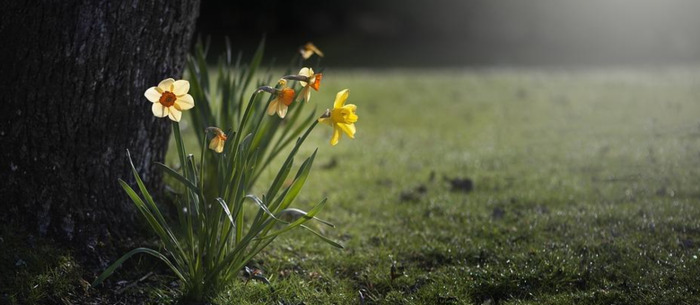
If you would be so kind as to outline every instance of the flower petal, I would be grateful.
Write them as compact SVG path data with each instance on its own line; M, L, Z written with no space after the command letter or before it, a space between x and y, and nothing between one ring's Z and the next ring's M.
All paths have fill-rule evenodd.
M178 109L182 110L186 110L190 109L194 107L194 101L191 95L187 94L184 95L179 97L178 97L175 103L175 105Z
M174 107L170 107L169 110L168 117L172 120L176 122L179 122L181 118L182 114L182 112Z
M280 118L284 118L286 115L288 110L288 106L283 104L283 103L278 104L277 113Z
M313 43L309 42L304 46L305 49L310 51L322 57L324 56L323 52L318 49Z
M304 100L308 102L309 96L310 96L309 87L304 87L300 92L296 100L299 101Z
M275 114L277 108L277 104L279 103L278 99L274 99L273 102L272 100L268 106L267 111L268 116L269 115L274 115L274 112Z
M313 69L312 68L304 67L299 71L299 73L297 74L302 75L308 77L312 76L314 73Z
M313 56L313 51L310 50L300 49L301 56L305 59L307 59L311 57L312 54Z
M150 102L157 103L159 100L162 94L157 91L157 87L151 87L145 91L144 95Z
M345 103L345 102L349 95L349 91L348 89L344 89L337 93L336 98L334 104L334 108L342 108Z
M324 57L324 53L314 45L311 45L311 48L314 53L321 57Z
M350 138L354 138L354 136L356 132L356 128L354 123L352 124L347 124L347 126L350 130L352 133L352 137Z
M159 83L158 88L162 90L163 91L167 91L172 92L173 89L172 86L175 81L171 78L167 78Z
M173 83L173 91L172 91L175 95L179 97L183 95L187 94L190 88L190 83L186 80L178 80Z
M337 126L347 135L349 136L347 137L353 138L356 131L354 124L351 124L337 123Z
M312 68L303 67L299 72L298 75L306 76L307 77L312 77L314 73ZM302 87L306 87L308 86L308 82L303 81L299 81Z
M152 108L153 115L160 118L167 116L169 111L168 112L168 108L159 103L153 103Z
M348 123L353 123L357 121L359 117L358 116L356 113L356 105L352 104L348 104L344 106L343 107L343 108L348 110L351 112L347 115L346 119Z
M338 143L341 136L341 132L340 129L336 126L334 126L333 133L332 138L331 136L330 144L334 146L335 145Z
M212 151L213 150L218 153L222 153L224 148L225 141L223 141L220 137L216 136L210 141L209 147Z

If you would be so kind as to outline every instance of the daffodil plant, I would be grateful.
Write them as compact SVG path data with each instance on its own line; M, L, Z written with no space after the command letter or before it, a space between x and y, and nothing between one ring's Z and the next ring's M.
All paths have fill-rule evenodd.
M251 174L245 185L249 190L273 160L289 148L304 131L316 118L315 110L307 109L307 103L294 103L295 99L310 100L310 89L320 90L322 73L314 73L313 68L308 66L309 58L315 54L320 58L323 53L309 42L300 48L295 65L291 65L284 72L285 76L279 79L274 87L264 86L276 80L270 74L268 68L266 73L261 73L264 48L264 40L259 46L248 64L243 63L241 52L235 57L227 40L225 52L218 57L218 63L216 71L210 71L207 45L200 42L196 45L194 54L188 58L186 74L192 84L190 93L198 103L189 117L194 130L201 130L211 127L217 127L226 132L233 130L245 135L252 133L251 149L259 151ZM202 160L210 168L218 166L220 157L209 154ZM195 132L199 142L204 145L207 133ZM268 93L245 96L253 87ZM252 116L244 120L245 108L250 104ZM206 186L205 195L211 196L218 191ZM310 45L314 50L305 59L303 51ZM265 113L275 117L262 120ZM303 66L300 70L292 70L292 66ZM321 61L316 61L317 68ZM210 170L209 175L216 174ZM292 71L300 72L292 75ZM263 76L256 80L257 75ZM210 78L211 74L217 77Z
M311 67L303 67L298 74L282 76L275 87L261 85L253 90L247 102L241 102L241 91L246 90L261 59L261 47L249 67L243 69L239 59L234 67L229 58L219 65L219 102L214 102L204 97L210 95L206 73L200 44L197 58L190 59L189 74L194 81L166 79L145 91L145 98L152 103L151 110L156 117L166 117L171 121L180 165L173 168L161 163L156 163L179 187L174 188L180 191L174 199L177 215L167 215L146 188L129 155L128 157L136 183L136 190L120 178L119 182L149 226L160 239L162 249L137 248L125 254L108 268L91 285L98 285L113 273L125 260L138 253L150 254L164 262L182 282L184 298L191 301L208 301L232 283L250 260L281 234L297 228L309 231L334 247L342 246L304 224L312 219L329 226L334 225L316 217L327 200L320 200L314 207L307 211L292 207L310 172L316 152L307 157L299 167L290 183L285 183L292 171L294 159L304 141L320 121L333 127L332 145L337 145L341 131L353 139L355 132L356 106L344 103L349 94L347 88L337 94L333 109L299 120L303 103L294 99L309 101L310 89L319 90L322 73L315 74ZM271 184L259 195L250 192L262 169L270 165L270 161L291 144L291 148ZM191 109L193 113L193 125L201 145L199 157L187 153L179 124L183 111ZM255 213L244 217L246 204L255 206ZM212 112L213 106L218 106L221 112L218 116ZM320 51L314 46L311 53L321 55Z

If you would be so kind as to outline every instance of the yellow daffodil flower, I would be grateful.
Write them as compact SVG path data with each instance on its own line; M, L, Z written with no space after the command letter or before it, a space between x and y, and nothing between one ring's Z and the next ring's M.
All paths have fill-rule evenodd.
M276 113L281 118L285 118L289 105L293 102L295 94L294 90L286 86L287 80L281 79L278 83L283 87L280 89L276 89L276 96L270 103L267 110L267 115L273 115Z
M323 57L324 55L313 43L309 42L306 43L306 44L299 49L299 51L304 59L308 59L309 58L314 54L319 55L317 56Z
M304 81L299 81L303 88L300 94L298 99L302 99L307 102L310 100L311 91L309 90L312 88L317 91L319 90L320 84L322 77L322 73L315 74L312 68L305 67L300 70L298 74L304 76L308 77L308 82Z
M331 145L336 145L341 137L341 131L345 133L350 138L354 138L356 130L354 123L358 120L358 116L356 114L356 105L351 104L345 105L345 102L349 95L349 89L345 89L337 93L334 103L334 108L331 110L327 110L326 112L318 121L333 127L333 134L330 141Z
M219 128L215 127L210 127L206 129L214 133L214 137L212 139L209 144L209 149L210 149L218 153L222 153L224 149L225 142L227 138L226 134Z
M167 116L173 121L178 122L180 121L182 115L182 111L190 109L194 107L194 101L191 95L188 94L190 86L189 82L186 80L176 80L169 78L160 82L158 86L147 89L144 95L149 101L153 103L152 107L152 111L155 116L161 118Z

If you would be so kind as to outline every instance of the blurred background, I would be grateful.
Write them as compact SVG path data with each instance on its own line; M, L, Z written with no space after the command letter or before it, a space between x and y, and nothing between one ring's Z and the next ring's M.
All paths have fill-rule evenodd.
M215 49L221 48L224 35L232 39L234 49L250 54L264 34L267 38L267 54L277 58L280 65L288 62L290 51L311 40L328 55L324 64L337 67L394 67L517 66L641 66L694 64L700 59L700 1L694 0L432 0L385 1L367 0L343 1L313 0L301 1L262 0L254 1L208 1L202 1L201 13L198 23L198 32L203 38L210 37Z

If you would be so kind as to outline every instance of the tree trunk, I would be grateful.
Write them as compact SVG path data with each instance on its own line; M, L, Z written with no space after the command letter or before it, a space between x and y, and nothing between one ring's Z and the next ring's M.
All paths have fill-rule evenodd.
M3 0L0 12L0 40L5 44L0 49L0 87L4 106L0 113L0 177L4 180L0 188L0 220L6 224L72 243L77 248L94 249L98 243L121 239L133 233L138 225L135 208L117 182L118 177L132 182L125 152L127 148L131 151L137 169L152 190L158 190L161 175L155 170L153 161L163 161L170 134L170 120L154 118L144 94L146 89L169 77L177 78L182 75L199 8L199 0L111 1L102 0L22 1Z

